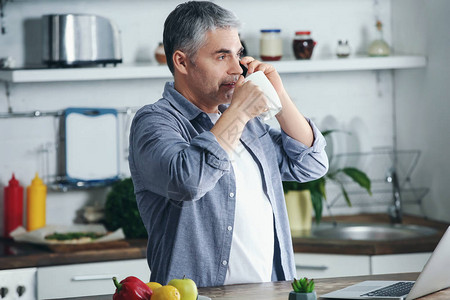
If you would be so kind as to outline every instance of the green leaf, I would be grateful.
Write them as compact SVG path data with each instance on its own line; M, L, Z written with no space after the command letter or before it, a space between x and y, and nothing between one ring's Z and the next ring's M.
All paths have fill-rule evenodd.
M320 219L321 221L323 207L322 198L321 194L316 192L311 192L311 197L312 203L315 213L315 219L317 224L320 223Z
M309 282L308 287L307 293L310 293L314 291L315 284L313 279Z
M351 207L352 205L350 200L348 194L343 185L341 185L341 190L344 197L348 206Z
M326 182L324 178L323 177L319 179L317 183L318 187L319 190L322 197L326 200L326 191L325 186Z
M366 189L370 196L371 194L372 196L371 187L371 182L367 175L363 172L358 169L351 167L347 167L342 169L343 174L344 173L351 178L362 187Z

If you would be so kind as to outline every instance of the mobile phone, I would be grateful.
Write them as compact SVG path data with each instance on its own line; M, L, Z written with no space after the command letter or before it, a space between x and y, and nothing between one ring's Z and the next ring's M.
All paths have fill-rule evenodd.
M243 71L242 74L245 78L247 74L247 70L248 70L244 65L240 63L240 65Z

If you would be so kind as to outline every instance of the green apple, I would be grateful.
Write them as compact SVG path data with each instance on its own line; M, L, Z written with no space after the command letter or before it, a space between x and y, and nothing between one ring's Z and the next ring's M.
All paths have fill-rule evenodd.
M196 300L198 295L198 292L196 284L192 279L187 278L184 275L182 279L173 279L169 281L168 285L174 286L179 291L180 295L180 300Z

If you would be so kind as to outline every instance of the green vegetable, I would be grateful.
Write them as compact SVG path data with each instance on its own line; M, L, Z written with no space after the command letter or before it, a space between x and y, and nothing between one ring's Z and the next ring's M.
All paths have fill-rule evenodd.
M299 293L310 293L314 291L314 281L313 279L309 280L305 277L302 278L298 280L294 278L294 280L291 284L293 288L294 292Z
M97 239L104 236L106 234L91 232L73 232L61 233L55 232L52 234L45 236L45 239L52 240L64 241L67 240L74 240L78 239L85 238L85 237L93 239Z
M147 238L147 233L140 216L138 209L134 192L134 187L131 178L127 178L114 183L110 192L108 193L105 206L105 219L104 224L107 229L113 231L122 228L126 237L129 238Z

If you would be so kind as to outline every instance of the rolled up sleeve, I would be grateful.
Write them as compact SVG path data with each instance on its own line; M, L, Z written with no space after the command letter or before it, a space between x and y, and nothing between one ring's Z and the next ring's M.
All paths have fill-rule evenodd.
M314 137L313 145L309 147L291 137L282 130L281 131L281 138L282 148L287 157L286 162L281 165L281 172L283 175L283 180L304 182L317 179L325 175L328 170L328 158L325 149L326 143L325 139L320 131L312 121L308 119L308 121L313 131Z

